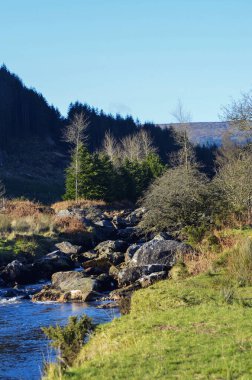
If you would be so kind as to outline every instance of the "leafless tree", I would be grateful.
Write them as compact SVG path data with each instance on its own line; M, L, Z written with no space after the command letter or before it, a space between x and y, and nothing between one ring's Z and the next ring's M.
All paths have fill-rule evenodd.
M221 110L221 114L219 115L221 119L226 120L232 122L231 125L241 130L246 131L252 131L252 90L246 93L242 93L241 98L237 100L232 100L231 103L226 106L222 106Z
M157 148L154 146L152 138L149 132L143 129L142 128L138 134L138 137L140 141L142 153L143 158L145 158L149 156L149 155L157 152Z
M142 152L141 151L141 145L137 134L133 134L135 135L131 135L127 136L121 140L122 148L123 159L127 159L130 161L140 161L141 159Z
M150 133L143 129L141 129L138 133L126 137L121 141L122 147L122 152L124 159L127 159L131 161L139 161L139 162L143 160L151 154L156 152L157 150L154 145L151 137Z
M188 170L190 164L195 162L195 156L193 147L189 140L188 136L188 132L189 124L191 121L191 116L190 112L186 111L181 100L179 98L176 109L172 113L172 115L180 125L179 126L179 130L176 130L177 143L181 146L181 149L176 156L176 160L178 161L178 164L184 164L187 170Z
M245 219L246 223L251 223L252 211L252 168L251 164L252 158L252 154L251 150L240 146L236 146L231 150L222 151L224 154L218 158L218 163L219 165L217 174L214 180L215 186L223 192L225 201L227 202L228 211L234 214L241 221Z
M103 143L103 151L109 158L112 163L116 165L118 163L120 154L120 149L118 141L115 138L111 133L109 130L107 133L106 131L105 137Z
M79 187L78 180L78 175L80 170L79 163L79 154L81 147L85 144L87 140L87 136L86 132L89 125L89 120L87 116L82 112L81 113L75 114L70 124L65 129L63 137L65 141L71 144L75 159L74 171L75 173L75 199L78 200Z

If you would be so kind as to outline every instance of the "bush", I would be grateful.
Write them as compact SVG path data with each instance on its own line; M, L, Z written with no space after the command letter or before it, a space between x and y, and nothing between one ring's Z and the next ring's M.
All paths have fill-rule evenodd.
M156 180L146 193L141 203L147 210L141 223L141 227L147 232L158 230L181 230L187 226L196 226L207 225L210 219L210 209L208 201L208 186L206 178L196 168L192 167L187 168L183 166L179 167L167 170L164 175Z
M42 330L48 338L52 340L51 346L59 351L59 358L62 363L64 367L70 366L73 362L80 351L83 345L85 340L89 335L94 328L90 318L84 315L79 318L75 316L70 317L67 325L62 327L58 325L54 326L56 327L51 326L47 328L42 328Z
M246 239L241 243L234 248L233 249L229 256L227 266L228 274L231 280L235 280L240 286L252 285L252 239Z

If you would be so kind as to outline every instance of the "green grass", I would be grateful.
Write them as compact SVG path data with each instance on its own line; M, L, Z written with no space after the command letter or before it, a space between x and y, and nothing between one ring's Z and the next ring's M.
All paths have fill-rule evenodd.
M161 379L184 379L188 380L203 379L252 379L252 371L252 304L249 299L252 298L252 287L233 289L222 273L213 275L204 275L175 282L171 280L162 281L148 288L136 292L133 296L131 313L98 328L94 336L82 350L76 362L75 366L62 375L57 375L57 370L52 366L49 371L48 378L52 379L77 380L82 379L111 380L130 379L134 380ZM231 297L226 296L230 291Z
M36 235L30 236L24 236L26 235L17 237L16 236L3 239L4 238L0 239L0 266L6 265L13 260L18 259L20 255L28 259L28 261L32 261L36 258L38 258L48 253L54 249L55 240L51 238Z

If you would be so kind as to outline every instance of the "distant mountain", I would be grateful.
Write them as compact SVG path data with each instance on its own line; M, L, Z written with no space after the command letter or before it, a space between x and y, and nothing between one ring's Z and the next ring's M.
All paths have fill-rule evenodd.
M235 141L243 141L247 138L241 131L237 131L233 125L229 122L188 122L190 123L183 124L179 123L159 124L162 129L173 127L176 131L186 127L187 129L188 136L191 142L196 145L215 145L220 146L222 142L223 137L229 134L230 138Z
M216 144L220 146L223 134L229 129L229 122L192 122L184 124L179 123L161 124L160 126L161 128L172 127L176 130L178 130L184 127L187 128L188 134L189 139L195 144L201 144L199 145L208 144Z

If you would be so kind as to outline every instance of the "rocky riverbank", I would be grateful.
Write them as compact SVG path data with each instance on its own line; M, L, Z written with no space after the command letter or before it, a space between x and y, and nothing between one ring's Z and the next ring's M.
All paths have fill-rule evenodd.
M44 286L42 290L32 296L32 301L81 302L97 300L105 296L114 300L129 295L133 290L148 286L159 280L166 278L174 266L182 256L189 253L193 250L184 243L174 240L167 233L161 233L154 236L143 236L139 224L145 212L144 208L120 210L105 205L96 207L88 208L73 206L55 212L55 218L72 218L82 224L84 229L90 233L89 239L82 240L80 231L77 242L76 237L71 241L62 240L55 243L55 250L30 262L16 259L5 266L0 272L1 286L13 286L13 292L21 293L18 286L45 280L51 280L50 285Z

